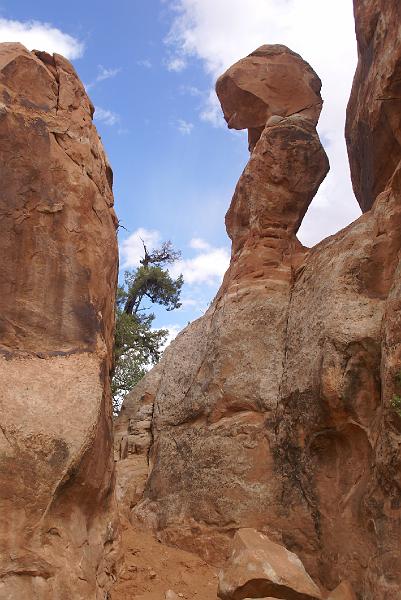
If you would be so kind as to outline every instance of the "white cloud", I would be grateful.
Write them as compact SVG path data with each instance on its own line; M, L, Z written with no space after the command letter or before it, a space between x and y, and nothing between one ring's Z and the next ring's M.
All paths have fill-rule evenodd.
M29 50L41 50L50 53L58 53L69 59L76 59L81 57L84 52L84 44L76 38L47 23L36 21L19 21L0 18L0 42L20 42Z
M97 77L96 80L98 82L111 78L115 77L115 76L122 71L121 67L117 68L106 68L102 65L98 65L98 70L99 72Z
M178 129L181 134L185 135L189 135L192 131L194 126L193 123L188 122L182 119L178 119L177 124Z
M225 128L226 124L222 112L221 107L214 89L211 89L204 103L200 113L200 119L211 124L215 127L220 127Z
M325 187L320 191L311 206L300 232L300 238L304 243L312 244L347 224L360 214L350 185L349 170L344 137L345 112L356 64L356 47L351 0L338 0L334 2L324 2L316 0L233 0L176 0L169 5L174 11L174 18L167 41L171 49L176 50L176 60L186 62L192 57L202 61L205 71L210 75L212 82L229 66L261 45L267 43L281 43L300 53L312 66L322 79L324 104L319 129L330 159L331 171L327 178ZM222 124L221 113L215 94L212 90L201 111L201 119L216 125Z
M181 85L180 88L181 93L188 94L194 97L200 97L204 95L204 92L195 86L191 85Z
M168 268L173 278L181 274L184 276L184 283L188 285L204 284L213 285L219 284L229 264L230 256L228 249L223 247L217 248L212 247L209 243L200 238L194 238L190 240L189 246L197 252L196 256L189 258L181 258ZM150 230L140 227L122 242L120 248L121 264L122 268L130 268L139 266L141 258L143 257L143 244L144 242L149 252L158 247L162 241L162 237L159 231L155 230ZM186 304L190 306L190 301Z
M149 252L154 249L161 243L161 234L156 230L148 230L144 228L139 228L122 242L120 249L121 256L122 268L131 268L140 266L140 261L144 254L143 244L144 242Z
M180 299L181 305L180 309L182 310L191 309L198 309L200 310L203 306L204 302L198 299L190 297L184 297Z
M120 122L120 117L118 114L106 109L96 106L95 109L94 119L97 121L102 122L107 125L112 126Z
M189 245L192 249L201 250L210 250L211 248L210 244L201 238L192 238L189 243Z
M163 352L175 338L182 329L183 327L179 325L175 324L163 326L159 327L162 329L166 329L168 332L167 338L165 343L163 344L162 348Z
M137 65L145 68L148 69L152 68L152 62L148 59L140 59L142 60L137 60L136 63Z
M114 78L117 74L121 72L122 68L106 68L102 65L98 65L98 74L94 80L85 86L87 91L92 88L98 83L107 79Z
M186 259L182 259L176 262L170 269L171 274L175 277L182 273L185 283L190 285L203 283L201 284L215 285L220 283L223 276L228 267L230 259L230 254L226 248L213 248L209 247L205 251L192 258Z
M186 67L187 65L186 61L182 58L178 57L171 59L167 61L166 65L168 70L171 71L175 72L179 72L183 71Z

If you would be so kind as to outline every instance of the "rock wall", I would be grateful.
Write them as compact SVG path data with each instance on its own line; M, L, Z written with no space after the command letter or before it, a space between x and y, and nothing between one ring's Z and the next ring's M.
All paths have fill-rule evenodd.
M115 524L109 372L111 368L114 320L114 304L117 270L116 218L113 210L112 173L92 120L94 109L71 64L61 56L26 50L21 44L0 44L0 164L1 178L0 213L0 414L0 598L5 599L28 598L55 600L103 599L113 577Z
M315 130L321 104L319 79L305 62L283 46L262 47L229 69L216 86L229 127L248 128L252 155L238 183L225 223L233 245L231 263L218 295L205 316L188 326L168 348L161 362L126 399L117 425L116 446L120 454L121 492L132 520L138 519L153 529L160 540L200 554L215 565L226 559L234 533L241 528L255 528L300 557L308 572L323 589L331 590L348 579L360 600L397 600L401 595L400 504L400 466L401 420L395 399L401 394L400 283L401 168L394 142L399 137L397 105L387 99L373 103L376 86L397 85L396 23L389 25L399 9L395 1L362 1L355 4L360 57L349 108L347 134L354 187L365 214L349 226L311 249L303 248L295 233L327 169L327 160ZM150 434L141 451L143 472L140 484L125 460L138 461L135 440L128 441L146 409ZM283 77L287 83L282 98L277 92ZM386 117L392 121L391 131L383 124ZM390 35L383 35L388 22ZM267 121L260 127L261 114Z
M347 112L346 134L353 187L357 199L364 212L370 209L379 193L383 191L398 166L401 156L401 113L399 107L401 95L401 33L399 25L401 18L401 4L396 0L354 0L354 8L359 59Z

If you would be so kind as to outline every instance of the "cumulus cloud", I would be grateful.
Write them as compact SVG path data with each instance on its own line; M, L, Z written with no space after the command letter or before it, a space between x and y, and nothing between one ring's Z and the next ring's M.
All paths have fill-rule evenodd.
M182 119L178 119L177 124L178 129L181 134L185 135L189 135L192 131L194 126L192 122L188 122Z
M185 296L180 299L181 305L181 310L193 309L199 310L203 309L205 302L201 299L198 298Z
M214 248L206 244L203 248L198 247L199 253L194 257L185 259L185 258L178 260L170 269L171 274L176 277L181 273L183 275L185 283L190 285L199 284L205 284L215 286L220 283L224 274L228 267L230 259L230 254L227 248Z
M0 18L0 42L20 42L29 50L37 49L51 53L59 53L69 59L76 59L81 57L84 52L84 44L76 38L47 23L36 21L19 21Z
M201 250L210 250L211 247L210 244L201 238L192 238L189 243L189 245L192 249Z
M160 232L156 230L150 230L140 227L122 242L120 249L121 260L123 268L131 268L140 266L140 261L144 255L144 250L143 245L144 243L150 252L160 245L162 240Z
M182 274L186 285L207 284L213 286L218 285L228 267L230 259L230 254L228 249L224 247L214 247L204 240L200 238L193 238L189 243L189 247L195 251L195 256L188 258L181 258L168 268L173 278ZM122 268L131 268L139 266L141 258L143 257L143 244L144 242L149 252L161 245L162 239L161 233L156 230L150 230L140 227L123 241L120 246L120 255ZM188 300L187 306L190 306L192 300Z
M181 258L173 264L167 266L171 276L175 278L182 274L184 278L184 284L181 301L181 307L177 312L182 314L178 319L181 323L163 325L158 323L157 328L168 329L168 334L167 340L163 347L163 351L183 328L182 322L188 314L191 320L205 313L210 303L210 296L214 295L221 282L230 260L230 254L228 248L222 247L214 247L202 238L197 237L191 239L188 245L193 256ZM163 238L159 231L146 229L141 227L125 239L120 246L121 269L126 269L138 267L143 256L143 241L150 252L160 246Z
M226 123L223 117L222 111L217 97L213 88L207 95L200 112L200 119L205 122L209 123L215 127L226 128Z
M102 122L108 126L112 126L120 122L120 116L116 113L112 111L102 108L98 106L95 106L94 120L97 121Z
M169 59L166 63L167 69L170 71L176 72L180 72L184 70L186 68L187 64L185 60L183 58L179 57L174 57L176 58Z
M169 5L173 11L173 21L167 41L171 49L176 50L176 60L187 62L193 58L201 61L213 84L218 75L234 62L264 43L282 43L299 53L311 64L323 81L322 94L325 102L319 126L319 132L324 143L331 163L331 171L324 186L312 204L300 232L300 238L304 243L311 245L347 224L360 214L350 185L349 170L344 138L345 110L356 65L356 46L351 1L339 0L335 2L323 2L319 0L239 0L176 0ZM222 123L221 114L214 92L212 90L201 111L201 119L218 126Z

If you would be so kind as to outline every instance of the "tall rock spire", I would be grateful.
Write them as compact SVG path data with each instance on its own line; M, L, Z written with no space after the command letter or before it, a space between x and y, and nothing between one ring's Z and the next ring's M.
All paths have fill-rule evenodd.
M320 82L309 66L286 48L264 46L229 69L216 85L229 126L250 130L251 156L236 188L225 222L233 245L230 265L216 298L204 316L188 326L170 345L158 366L126 398L117 424L118 484L126 513L156 531L159 540L196 552L217 566L225 562L235 533L251 527L300 557L307 571L320 587L322 597L338 596L353 588L359 598L397 600L401 593L400 515L401 347L400 287L401 275L401 182L398 146L397 82L399 73L398 46L393 47L399 31L398 1L354 0L361 55L348 115L348 139L354 185L365 214L341 231L308 250L295 237L306 210L327 171L328 162L314 127L321 108ZM271 584L259 587L245 567L242 573L254 596L273 595ZM245 586L232 591L219 587L222 597L245 598ZM376 98L369 90L388 89L397 92L393 98ZM146 453L137 431L149 432Z

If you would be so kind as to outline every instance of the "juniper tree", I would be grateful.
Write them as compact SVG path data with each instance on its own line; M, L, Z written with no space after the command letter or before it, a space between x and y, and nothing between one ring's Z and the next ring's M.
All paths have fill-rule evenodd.
M144 252L138 268L125 272L124 283L118 287L116 303L116 327L114 353L114 371L112 379L112 388L114 413L117 414L123 398L145 374L149 367L159 361L168 332L164 329L153 329L152 325L155 318L154 312L150 312L152 305L164 306L168 312L182 306L179 300L183 281L182 274L174 280L166 267L180 258L180 252L173 249L171 241L163 242L162 246L150 252L142 241Z

